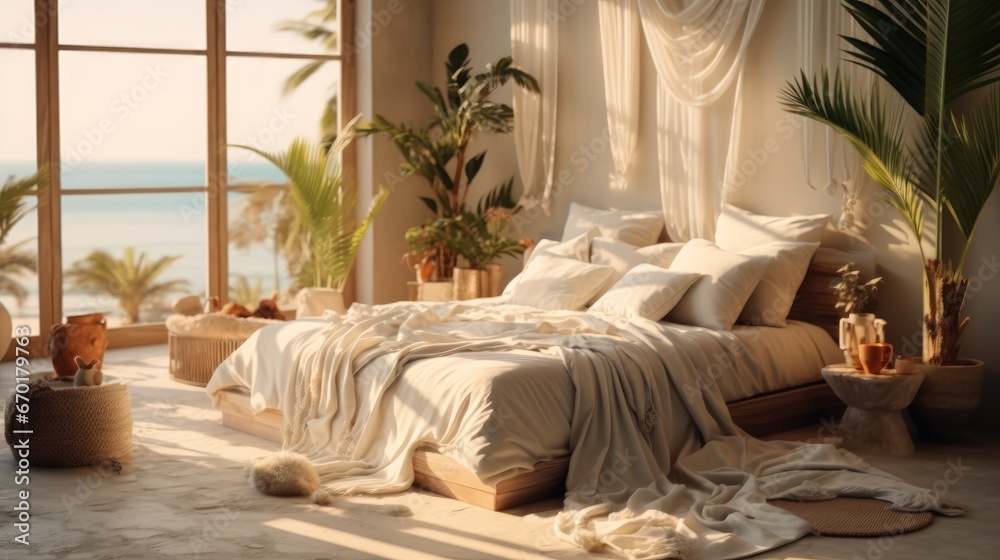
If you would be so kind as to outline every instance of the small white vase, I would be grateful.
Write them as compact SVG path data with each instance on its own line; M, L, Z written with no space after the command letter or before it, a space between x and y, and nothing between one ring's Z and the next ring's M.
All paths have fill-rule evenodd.
M5 306L0 302L0 359L2 359L9 347L12 341L13 329L11 316Z
M342 291L331 288L324 288L310 287L308 288L302 288L296 295L296 318L313 317L322 316L326 310L330 310L340 314L345 314L347 311L345 305Z
M884 328L886 324L885 320L876 318L873 313L852 313L846 318L841 318L839 333L839 346L844 352L846 363L857 369L862 368L859 356L859 345L864 344L885 342Z

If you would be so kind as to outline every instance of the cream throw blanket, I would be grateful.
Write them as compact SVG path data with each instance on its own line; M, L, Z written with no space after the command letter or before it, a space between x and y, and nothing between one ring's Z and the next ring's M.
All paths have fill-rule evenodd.
M589 313L550 312L510 305L403 303L372 307L355 304L346 315L329 314L330 326L303 351L291 370L295 391L294 414L285 414L285 448L310 456L329 491L337 493L383 493L405 490L412 482L412 452L428 439L419 422L394 423L390 397L406 362L455 353L520 348L561 356L576 389L565 509L554 522L557 536L590 550L608 547L634 559L661 558L723 559L747 556L791 542L807 534L811 528L802 520L765 502L768 498L823 499L838 495L874 497L887 500L903 511L931 510L952 516L962 512L930 491L917 488L866 465L860 458L829 445L758 441L746 435L733 422L710 373L720 369L713 361L734 359L723 354L708 356L697 343L668 327L648 321L610 323ZM383 354L393 354L369 388L368 406L360 410L353 373Z

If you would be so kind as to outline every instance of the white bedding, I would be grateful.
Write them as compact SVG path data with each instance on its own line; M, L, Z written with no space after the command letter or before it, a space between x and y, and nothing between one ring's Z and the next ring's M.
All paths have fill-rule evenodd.
M216 399L218 391L232 387L251 387L253 408L275 407L285 411L285 447L309 455L329 491L375 493L400 491L412 484L412 450L433 441L475 458L495 415L475 401L483 387L507 390L505 375L490 373L507 367L512 358L496 358L513 349L547 358L530 366L544 381L522 394L536 397L524 406L550 416L525 414L507 423L526 422L527 434L549 436L563 419L565 403L552 399L568 377L572 389L568 448L573 450L567 480L566 510L555 521L558 536L589 549L605 545L636 558L737 558L787 543L810 532L805 522L765 503L768 498L820 499L838 494L884 498L902 509L960 513L929 491L916 489L831 446L759 441L745 436L730 420L713 371L764 377L751 351L742 351L735 335L708 330L687 331L646 321L609 323L586 313L546 312L494 302L485 304L354 306L347 316L334 315L319 329L305 322L260 332L253 347L245 345L219 368L206 390ZM475 370L435 379L432 357L485 352ZM535 437L525 437L510 448L535 446ZM411 379L422 376L434 384L423 386ZM286 372L269 378L262 371ZM422 362L428 369L412 376Z
M466 466L486 483L493 483L531 469L535 463L569 454L570 425L575 391L561 359L551 354L524 350L464 353L408 362L395 392L394 415L401 416L412 407L431 420L426 443ZM674 329L692 338L708 352L720 353L720 357L745 353L750 363L737 372L728 368L729 360L716 359L708 371L727 402L820 380L820 367L843 356L829 336L818 326L792 321L787 328L737 326L731 333L669 323L658 323L662 329ZM270 408L294 412L294 404L285 400L291 393L289 367L328 323L325 319L306 319L273 325L257 332L221 365L213 377L210 392L228 388L248 390L254 412ZM396 355L388 352L361 369L356 376L361 410L365 410L373 376ZM464 418L460 424L449 423L452 417Z

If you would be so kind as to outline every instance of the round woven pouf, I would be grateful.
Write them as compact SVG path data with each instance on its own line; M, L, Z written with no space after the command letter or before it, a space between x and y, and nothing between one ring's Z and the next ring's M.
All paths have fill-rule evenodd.
M125 461L131 457L133 425L129 392L126 385L118 383L73 388L72 381L57 380L30 383L27 393L21 393L23 399L17 400L18 393L13 393L7 401L5 419L5 438L15 458L20 458L23 448L14 449L19 442L27 438L27 459L32 466L72 467L93 465L109 459ZM25 403L29 404L26 423L20 415L15 405ZM14 430L31 431L26 434L15 434Z

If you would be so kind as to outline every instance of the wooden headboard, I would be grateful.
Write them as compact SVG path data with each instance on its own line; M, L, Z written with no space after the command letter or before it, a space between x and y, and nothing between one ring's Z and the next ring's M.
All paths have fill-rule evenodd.
M838 276L837 271L846 264L852 262L861 270L862 277L866 280L873 277L875 272L875 258L873 253L848 251L824 247L820 247L814 255L806 275L797 293L788 318L815 324L823 328L837 341L839 334L839 321L842 316L841 311L835 308L837 297L829 286L831 281Z

